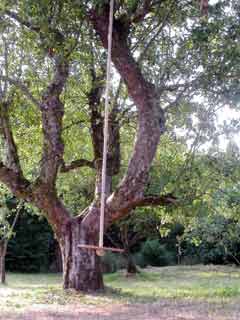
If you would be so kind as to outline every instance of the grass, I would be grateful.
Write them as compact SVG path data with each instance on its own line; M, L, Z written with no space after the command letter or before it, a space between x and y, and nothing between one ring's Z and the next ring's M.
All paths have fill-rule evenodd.
M147 268L135 277L130 277L126 278L123 272L105 275L105 282L107 289L104 294L86 295L72 291L64 292L61 287L61 276L56 274L7 274L7 286L0 286L0 310L3 312L19 313L36 308L43 308L47 309L50 305L59 308L63 308L71 306L88 306L91 308L108 308L108 306L121 305L135 306L138 305L156 305L161 302L168 305L167 309L173 308L180 311L179 306L183 305L187 306L192 305L195 311L200 306L202 306L200 312L205 312L206 307L214 313L217 309L223 317L223 310L228 316L233 312L239 313L239 310L235 310L240 301L240 270L234 267L224 266L182 266L178 267ZM219 318L215 319L236 319L233 317ZM208 319L206 315L200 319Z
M218 266L183 266L179 267L151 268L151 271L144 271L138 275L133 279L126 279L123 275L115 274L106 276L106 282L113 288L119 289L122 296L128 296L141 301L142 302L158 300L160 298L181 298L202 299L210 301L221 301L222 298L240 297L240 270L234 267Z

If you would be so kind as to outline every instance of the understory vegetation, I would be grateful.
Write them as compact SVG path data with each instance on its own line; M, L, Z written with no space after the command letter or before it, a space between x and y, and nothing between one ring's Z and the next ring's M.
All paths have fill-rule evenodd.
M221 215L209 216L198 218L196 223L191 225L191 229L184 229L184 225L177 223L168 224L164 226L167 232L163 237L160 232L146 235L133 246L130 254L135 264L141 268L149 266L164 266L180 264L188 264L192 265L201 263L204 264L233 264L237 266L240 264L240 226L237 220L225 218ZM46 221L29 210L23 210L15 227L15 235L9 242L6 260L6 266L8 271L21 272L61 272L61 261L60 250L52 232ZM127 268L127 257L122 254L108 253L102 258L103 264L103 272L110 273ZM111 244L113 234L117 242L118 234L116 226L114 232L110 230L106 235L105 242ZM133 235L128 234L130 238L136 233L132 230Z

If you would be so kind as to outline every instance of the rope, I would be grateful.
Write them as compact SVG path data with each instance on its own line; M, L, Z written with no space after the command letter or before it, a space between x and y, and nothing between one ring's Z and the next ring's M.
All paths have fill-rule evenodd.
M99 247L101 248L103 247L104 227L104 216L106 196L105 192L106 190L106 167L107 163L108 141L108 130L109 108L109 98L111 74L111 61L112 41L113 19L114 0L111 0L110 3L109 19L108 36L108 53L107 60L106 83L105 100L104 123L104 129L103 136L104 134L103 154L102 173L101 196L100 218L99 241Z

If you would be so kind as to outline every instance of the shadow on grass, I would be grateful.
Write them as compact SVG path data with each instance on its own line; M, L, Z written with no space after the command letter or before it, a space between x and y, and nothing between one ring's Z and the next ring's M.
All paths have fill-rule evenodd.
M61 285L61 276L48 274L42 275L20 275L13 274L9 276L9 285L0 288L0 304L7 300L11 301L12 304L17 306L21 300L27 305L38 305L42 304L47 305L51 304L60 305L75 303L98 306L109 304L117 304L152 303L162 301L182 300L200 302L200 301L215 302L229 301L232 298L240 298L240 282L237 276L239 273L234 269L199 266L193 267L169 267L143 271L135 276L126 278L122 272L105 275L106 289L104 293L86 294L80 293L73 290L63 291ZM229 279L229 274L237 275ZM221 277L219 281L218 273L221 273ZM5 294L5 298L1 296L1 292ZM223 272L227 277L222 276ZM230 273L226 272L230 269ZM206 274L209 276L202 276ZM9 292L7 294L6 288Z

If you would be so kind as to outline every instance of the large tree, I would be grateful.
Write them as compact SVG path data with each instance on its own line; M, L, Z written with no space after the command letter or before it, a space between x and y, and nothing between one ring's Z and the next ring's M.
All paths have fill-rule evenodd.
M1 7L1 42L6 44L2 51L1 96L1 134L6 157L2 159L0 167L0 179L17 197L29 202L42 211L55 233L61 248L63 263L64 288L73 288L84 291L102 289L103 283L99 258L93 250L78 249L78 244L98 244L99 212L103 134L103 117L102 113L104 70L105 57L102 46L107 49L109 1L40 1L22 0L15 4L7 3ZM114 12L112 60L122 80L117 88L113 88L113 95L110 122L105 219L105 228L128 214L137 206L164 205L173 204L176 198L168 194L145 194L145 187L160 138L166 131L166 118L172 119L171 110L182 104L189 104L193 95L202 96L205 100L213 98L216 103L228 95L230 86L235 80L235 69L221 70L222 53L226 61L233 61L230 52L224 54L223 43L227 41L228 29L232 30L231 48L235 45L236 32L235 22L224 10L224 4L212 6L212 20L208 23L207 18L200 15L198 3L189 1L116 1ZM58 178L82 167L87 167L95 171L95 193L90 204L78 215L70 212L58 191ZM124 175L120 175L120 134L121 118L130 111L136 117L137 131L132 153ZM34 169L29 173L24 166L30 159L23 159L23 145L26 149L26 140L19 135L19 122L26 121L23 131L28 129L30 115L34 120L38 129L34 132L35 142L42 142L40 161L33 161ZM92 159L80 158L70 162L79 151L74 151L72 147L78 148L81 139L85 139L86 131L69 132L71 143L66 138L64 130L84 121L88 123L92 144ZM78 119L80 105L83 111L87 104L86 120ZM119 184L113 189L113 177L119 175ZM40 149L36 143L34 152L38 155ZM124 99L127 88L128 98ZM208 92L209 85L213 90ZM23 106L31 111L23 110ZM70 125L66 125L71 117ZM30 143L34 139L29 136Z

